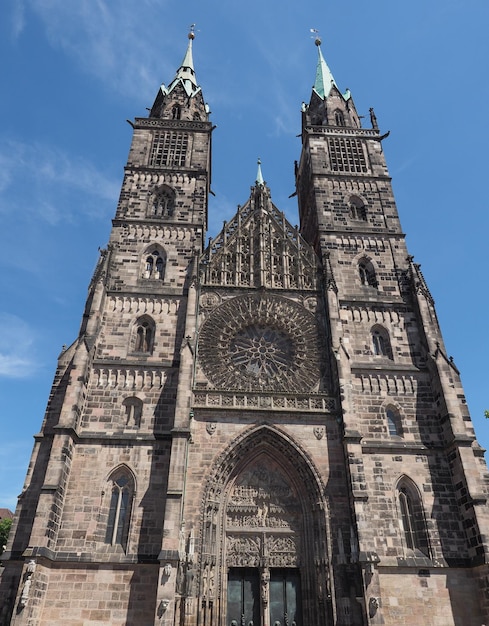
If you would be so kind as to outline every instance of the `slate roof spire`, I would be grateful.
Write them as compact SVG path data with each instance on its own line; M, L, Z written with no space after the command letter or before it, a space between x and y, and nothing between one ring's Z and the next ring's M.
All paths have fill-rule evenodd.
M262 185L264 184L264 180L261 168L261 160L262 159L258 158L257 163L258 169L257 167L257 172L256 181L255 181L258 185Z
M316 35L315 42L318 49L318 58L315 81L313 89L320 98L324 100L328 97L333 86L337 86L334 78L322 54L321 47L321 39Z
M186 52L180 67L177 71L176 75L166 90L166 95L172 92L178 84L182 84L188 97L194 96L200 89L197 83L193 60L192 47L192 43L195 37L195 24L192 24L188 36L188 44Z
M195 24L192 24L188 36L188 45L183 60L174 77L168 86L162 84L159 89L155 100L150 112L150 117L173 119L198 120L207 120L210 110L204 101L201 88L197 82L193 59L192 46L195 35Z

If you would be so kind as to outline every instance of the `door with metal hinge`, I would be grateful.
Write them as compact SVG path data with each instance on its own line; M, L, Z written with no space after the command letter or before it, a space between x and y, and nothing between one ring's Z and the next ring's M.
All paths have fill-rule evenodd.
M300 575L298 570L294 568L289 568L285 569L270 569L270 600L269 604L270 610L270 626L303 626L301 604Z
M255 568L230 568L228 578L227 601L227 615L226 626L262 626L260 615L260 597L259 570Z

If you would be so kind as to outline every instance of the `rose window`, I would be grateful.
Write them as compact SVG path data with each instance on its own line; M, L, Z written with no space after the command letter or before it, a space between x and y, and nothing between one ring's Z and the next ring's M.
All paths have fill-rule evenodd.
M229 299L213 309L200 330L199 339L199 361L208 380L218 389L250 391L303 392L313 388L317 383L319 376L318 333L314 316L303 306L291 300L276 296L252 294Z
M238 332L230 344L231 361L240 371L261 380L275 376L290 366L294 355L294 349L293 344L287 334L275 329L251 325Z

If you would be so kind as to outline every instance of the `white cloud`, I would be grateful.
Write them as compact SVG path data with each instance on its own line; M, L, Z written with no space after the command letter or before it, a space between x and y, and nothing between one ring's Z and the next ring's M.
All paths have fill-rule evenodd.
M5 313L0 313L0 376L11 378L22 378L30 376L34 373L37 366L32 357L32 346L34 342L35 335L27 323L17 316Z
M94 211L93 207L94 201L110 204L111 208L118 197L121 181L110 179L91 163L80 157L69 155L59 149L37 143L28 144L18 141L4 140L0 152L0 212L5 213L22 209L23 213L34 214L52 224L65 220L70 221L75 215L70 207L74 207L75 203L70 201L71 195L76 194L76 210L80 210L92 216L96 214L104 216L104 211Z
M12 35L14 39L17 39L24 29L25 23L25 3L21 0L16 0L13 4L11 20L12 30Z
M31 9L43 23L48 39L54 48L60 48L76 59L84 71L103 80L108 87L121 93L150 97L159 83L161 72L171 72L170 68L166 67L163 46L171 45L171 36L166 32L163 38L165 1L139 0L119 0L110 3L105 0L30 0L29 4Z

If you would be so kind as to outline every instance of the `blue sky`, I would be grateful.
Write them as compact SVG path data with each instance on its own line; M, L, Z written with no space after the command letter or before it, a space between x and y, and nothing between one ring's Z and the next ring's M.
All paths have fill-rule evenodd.
M486 108L489 100L489 5L486 0L413 0L409 3L380 0L270 2L143 0L6 0L0 25L0 64L2 95L0 101L0 393L1 400L0 505L13 509L23 484L35 434L40 429L59 351L76 338L89 281L101 247L106 245L131 138L131 128L124 120L146 115L161 82L169 83L184 56L189 23L197 23L194 55L197 77L214 114L213 176L209 234L214 234L247 198L256 173L256 160L259 155L275 203L295 225L297 221L292 162L299 157L300 103L309 100L317 56L309 28L320 29L323 53L341 89L349 87L361 115L373 105L382 131L392 131L383 144L410 253L420 264L434 297L447 348L459 367L480 443L489 447L489 425L482 413L489 406L488 255L489 205L487 192L489 131Z

